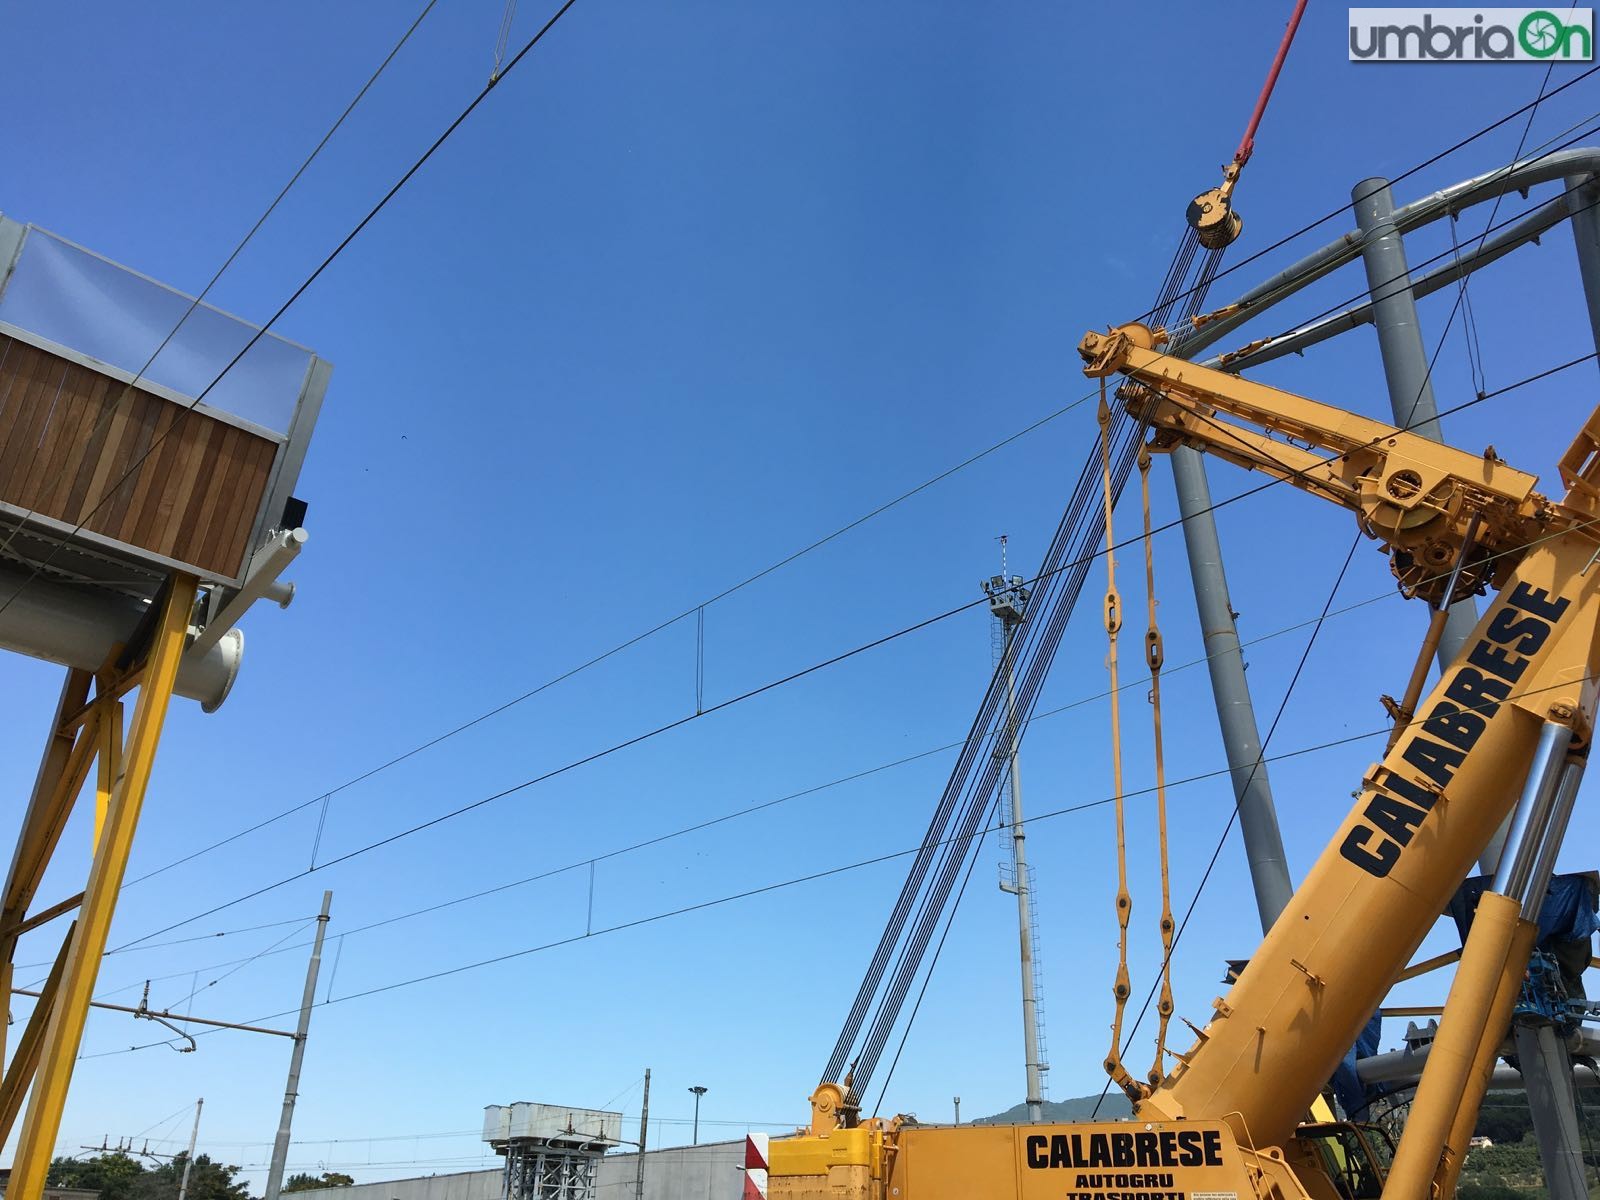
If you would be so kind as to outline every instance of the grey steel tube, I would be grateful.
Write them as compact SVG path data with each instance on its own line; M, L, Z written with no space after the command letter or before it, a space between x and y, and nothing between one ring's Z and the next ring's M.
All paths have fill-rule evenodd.
M1514 811L1491 889L1520 902L1523 920L1536 920L1549 880L1539 876L1539 863L1553 862L1582 773L1577 764L1563 764L1572 739L1571 727L1547 721L1542 729L1522 795ZM1525 1082L1534 1129L1551 1200L1586 1200L1587 1190L1571 1080L1572 1060L1551 1029L1513 1025L1513 1037Z
M1356 1066L1357 1076L1364 1085L1397 1082L1413 1081L1419 1077L1431 1047L1426 1045L1413 1049L1387 1052L1359 1060ZM1600 1056L1600 1034L1587 1030L1580 1030L1572 1039L1568 1047L1570 1054L1587 1058ZM1498 1068L1491 1086L1503 1086L1506 1080ZM1513 1081L1520 1087L1520 1074ZM1600 1082L1600 1074L1595 1079Z
M1542 235L1568 217L1570 196L1549 201L1522 220L1499 231L1471 250L1412 281L1412 298L1421 299L1494 262L1529 242L1538 242ZM1290 354L1299 354L1309 347L1373 321L1373 305L1368 302L1278 336L1261 348L1228 360L1225 369L1238 374ZM1225 365L1216 357L1204 365L1221 368Z
M1565 199L1573 234L1588 313L1597 348L1600 348L1600 186L1593 175L1568 177L1565 182L1569 190Z
M1547 154L1535 154L1507 169L1496 170L1438 191L1395 209L1393 216L1397 231L1403 234L1504 193L1573 176L1600 173L1600 148L1580 147ZM1263 312L1332 272L1355 256L1362 241L1361 232L1352 230L1241 294L1233 303L1242 309L1192 332L1186 328L1173 331L1178 339L1171 352L1188 359L1224 338Z
M1571 726L1547 721L1542 727L1523 790L1511 818L1502 855L1489 889L1517 901L1523 906L1523 917L1530 920L1529 903L1536 917L1542 892L1534 893L1535 871L1548 833L1552 831L1551 819L1559 786L1566 776L1563 762L1573 736Z
M1353 207L1362 238L1360 249L1372 300L1372 310L1395 424L1437 442L1443 442L1430 375L1431 369L1421 335L1404 246L1394 220L1394 206L1388 180L1371 177L1357 184L1352 192ZM1452 605L1436 653L1441 670L1455 659L1469 640L1479 615L1470 596Z
M0 595L12 598L0 613L0 647L50 662L91 671L102 667L114 646L128 641L144 618L149 607L120 592L92 585L59 583L40 575L28 582L28 573L13 563L0 563ZM200 702L206 712L215 711L226 698L237 675L243 650L243 634L234 628L203 654L184 656L174 687L177 695Z
M1532 1119L1552 1200L1585 1200L1588 1192L1573 1090L1573 1064L1569 1050L1549 1026L1517 1026L1513 1035L1526 1086ZM1568 761L1561 770L1535 861L1527 882L1522 912L1524 920L1535 920L1548 890L1549 881L1583 777L1584 762Z
M1249 694L1226 579L1221 566L1220 549L1202 457L1181 448L1170 455L1198 607L1205 633L1209 668L1247 848L1262 926L1268 929L1292 892L1265 765L1261 763L1260 736ZM1366 239L1362 231L1351 231L1246 291L1234 303L1241 311L1198 328L1178 329L1171 353L1191 360L1273 305L1305 288L1361 253ZM1397 235L1514 188L1600 170L1600 150L1581 148L1530 159L1445 189L1390 213ZM1600 295L1600 250L1594 252L1595 295ZM1498 847L1491 846L1486 858L1490 868L1498 858ZM1518 235L1532 236L1519 226Z
M1210 676L1263 934L1269 930L1294 893L1264 761L1260 734L1246 680L1239 638L1232 608L1202 455L1188 448L1177 448L1170 456Z
M1587 1200L1588 1193L1581 1135L1577 1120L1571 1056L1551 1026L1514 1026L1514 1039L1550 1200Z
M1585 764L1581 761L1568 761L1562 770L1547 831L1540 848L1530 884L1534 902L1531 912L1525 906L1524 919L1535 920L1548 888L1555 864L1583 777Z

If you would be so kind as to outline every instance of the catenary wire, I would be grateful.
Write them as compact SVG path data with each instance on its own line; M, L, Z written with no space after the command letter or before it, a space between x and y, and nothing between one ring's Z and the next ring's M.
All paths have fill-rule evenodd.
M1557 369L1560 370L1560 368ZM1448 331L1447 329L1446 331Z
M921 845L867 858L636 919L509 952L486 959L347 994L322 1003L326 1006L387 992L573 944L695 912L818 881L918 854ZM1390 732L1387 727L1352 735L1269 758L1270 763L1330 749ZM1106 797L1025 817L1023 824L1032 824L1110 805L1112 798ZM1168 782L1168 790L1229 775L1230 769L1225 766ZM143 1045L79 1056L83 1058L104 1057L167 1044L164 1040ZM296 1008L251 1019L249 1025L297 1012ZM1154 793L1154 786L1126 791L1128 798ZM947 840L950 844L960 840L959 834ZM203 1036L207 1031L201 1030L195 1036Z
M488 888L375 921L340 933L341 938L411 919L575 870L765 810L958 748L963 744L960 740L949 742L729 812L710 817L622 847ZM160 942L143 942L106 955L167 948L289 925L304 925L314 917L296 917ZM1108 690L1086 695L1034 715L1022 727L1025 733L1035 721L1044 720L1111 696ZM1405 599L1397 590L1387 589L1328 613L1329 618L1347 615L1383 601ZM1320 618L1309 618L1242 640L1241 648L1249 648L1306 628ZM155 982L210 971L250 960L244 956L151 978ZM1206 664L1223 652L1219 651L1164 668L1169 676ZM1559 534L1546 534L1526 544L1489 555L1485 561L1526 551ZM142 979L98 994L101 999L140 986ZM1148 678L1140 677L1120 685L1118 692L1145 687ZM18 964L19 970L49 967L49 961ZM289 951L303 947L309 942L284 947ZM1578 527L1600 523L1599 517ZM1446 578L1442 572L1431 579Z
M288 876L113 948L116 953L279 888L315 872L325 870L612 755L903 638L988 602L985 597L940 612L709 706L703 712L687 714L495 792L351 850L307 870ZM1474 397L1437 414L1441 418L1511 392L1596 358L1600 353L1592 351L1489 392ZM1213 503L1200 512L1214 511L1239 502L1306 472L1290 472ZM1062 567L1062 571L1096 560L1108 551L1103 546ZM1183 517L1152 528L1152 533L1163 532L1182 526ZM1335 454L1322 461L1322 465L1340 460L1347 454ZM1109 549L1123 549L1124 543L1119 543ZM1024 582L1037 584L1038 577Z
M342 939L583 868L591 863L613 858L863 778L960 747L963 743L957 740L714 817L585 859L556 867L472 893L386 917L340 933ZM1240 642L1241 648L1249 648L1387 600L1404 600L1403 594L1393 588ZM1035 721L1044 720L1111 696L1108 690L1081 697L1035 715L1022 727L1024 735ZM1526 552L1569 531L1564 530L1543 534L1522 545L1501 550L1484 558L1484 564ZM203 973L244 962L249 958L236 958L150 978L153 982ZM1164 668L1165 677L1206 664L1224 651L1220 651ZM203 938L189 938L157 943L145 943L130 949L147 950L189 943ZM1147 687L1148 676L1140 676L1120 685L1118 692ZM143 979L98 994L97 1000L141 986ZM1573 531L1600 526L1600 516L1574 524ZM289 945L271 953L282 953L310 946L310 941ZM296 918L288 922L276 922L271 925L302 924L315 918ZM1448 578L1448 570L1428 578L1425 582L1435 582ZM48 962L23 964L27 968L48 967ZM273 926L257 926L231 932L242 933Z
M914 855L918 846L866 858L589 931L350 993L323 1002L319 1007L341 1004L453 976L559 948L818 881ZM1261 758L1263 763L1276 763L1300 758L1379 737L1387 737L1394 727L1388 724ZM1023 824L1030 825L1111 805L1115 797L1108 796L1025 817ZM1527 698L1600 677L1592 674L1507 694L1506 700ZM1166 783L1169 790L1231 775L1232 768L1225 765ZM114 1056L166 1045L168 1040L79 1056L84 1059ZM298 1007L253 1017L247 1025L295 1014ZM1155 794L1154 784L1124 792L1128 798ZM195 1031L195 1039L215 1033L232 1032L221 1028ZM1462 706L1467 712L1501 701Z
M1261 752L1253 763L1244 785L1236 794L1241 794L1248 789L1266 758L1266 752L1281 721L1339 591L1363 538L1359 530L1330 590L1322 611L1314 624L1261 745ZM1228 837L1237 819L1239 809L1237 801L1230 807L1228 820L1168 947L1163 955L1162 969L1169 963L1202 896ZM1159 974L1147 995L1129 1031L1123 1053L1131 1044L1160 984ZM1112 1079L1108 1077L1091 1114L1091 1120L1096 1117L1111 1087Z
M399 179L321 262L188 405L183 406L165 430L151 440L150 445L131 462L66 536L62 537L0 605L1 615L51 563L72 538L129 482L149 458L185 421L216 386L248 353L429 160L489 94L500 80L510 73L572 7L577 0L566 0L561 6L509 61L496 78L491 79Z
M441 910L552 877L686 835L958 748L963 742L953 741L687 825L616 849L488 888L375 921L340 933L343 938ZM1383 601L1405 599L1401 592L1387 588L1343 607L1242 640L1241 648L1256 646L1332 618L1347 615ZM312 918L299 917L161 942L145 942L106 954L165 948L293 924L303 925ZM1049 718L1113 695L1108 689L1084 696L1034 715L1022 727L1025 733L1034 721ZM1522 554L1562 534L1564 530L1541 535L1524 544L1495 552L1484 559L1485 564L1514 554ZM158 981L227 967L249 959L237 958L151 978ZM1223 652L1217 651L1164 669L1169 676L1206 664ZM1119 685L1118 692L1145 687L1147 676ZM142 980L100 993L100 999L139 986ZM1575 524L1574 530L1600 524L1600 517ZM19 964L22 969L48 967L49 961ZM1436 582L1447 578L1449 572L1440 572L1424 581ZM298 943L285 949L298 949L310 943Z
M328 799L479 725L622 652L820 548L1082 405L1095 394L1088 393L873 509L739 581L548 680L317 795L130 880L122 886L130 887L223 847ZM1401 182L1531 108L1531 104L1518 109L1395 177L1392 182ZM1342 206L1228 268L1215 273L1211 280L1223 277L1353 207L1353 203ZM1547 99L1581 81L1600 68L1595 66L1549 93ZM1193 289L1178 294L1167 305L1191 296ZM1154 308L1141 315L1150 316Z
M542 683L331 788L218 841L136 877L123 886L129 887L211 852L351 788L486 721L599 664L683 620L714 603L728 597L818 549L1041 428L1086 403L1093 395L1085 394L850 521L699 602Z
M179 319L124 387L128 391L133 390L230 268L343 125L435 6L438 0L427 0L426 4L307 156L198 293L191 300ZM114 419L116 405L103 412L90 434L91 441ZM24 527L20 522L0 548L0 556L6 552ZM100 503L109 498L125 480L120 480ZM30 508L23 520L33 517L36 513ZM14 596L5 601L8 606Z
M1332 588L1322 617L1313 628L1302 657L1288 685L1262 746L1264 752L1279 724L1323 623L1342 583L1361 538L1359 534ZM1213 870L1238 818L1238 803L1230 809L1227 821L1164 958L1164 963L1169 962L1209 881ZM1408 418L1406 428L1435 421L1444 414L1435 414L1417 421L1416 410L1431 385L1432 373L1461 305L1464 292L1458 291L1448 317L1425 368L1423 379L1406 410ZM1511 159L1513 167L1519 160L1540 104L1546 97L1546 90L1554 66L1553 62L1548 65L1538 94L1528 111L1528 120ZM1129 1042L1135 1036L1157 990L1157 984L1152 984L1128 1035ZM1503 191L1496 196L1483 232L1478 239L1478 252L1487 239L1504 195ZM1112 1083L1108 1078L1091 1116L1097 1115ZM1259 755L1249 775L1253 779L1263 760ZM1479 390L1480 399L1488 394Z
M1541 97L1503 116L1392 178L1391 184L1401 182L1437 163L1487 134L1600 71L1600 64L1582 72ZM1310 222L1216 273L1213 280L1225 277L1353 209L1355 201L1351 201ZM1189 293L1183 293L1173 299L1185 299ZM1142 315L1149 317L1154 311L1153 307Z
M1452 246L1409 266L1406 272L1378 282L1367 290L1350 295L1299 321L1290 328L1259 341L1259 348L1269 347L1272 343L1301 330L1321 319L1338 313L1379 289L1412 276L1419 270L1458 255L1457 247ZM1509 227L1549 206L1591 186L1591 181L1587 179L1563 189L1560 193L1527 207L1498 223L1491 222L1479 239L1479 250L1487 235ZM1567 219L1594 208L1600 203L1599 199L1568 210ZM1600 125L1596 125L1582 134L1582 138L1600 132ZM1245 353L1243 367L1251 366ZM1479 253L1473 250L1468 262ZM1497 202L1504 197L1502 193L1495 198ZM1568 147L1562 146L1552 153ZM1463 274L1462 283L1468 277Z
M167 1011L171 1011L181 1006L189 1004L200 992L208 990L282 947L289 939L298 935L317 918L312 918L286 933L256 953L245 958L220 975L204 984L196 984L184 998L176 1003L162 1006Z

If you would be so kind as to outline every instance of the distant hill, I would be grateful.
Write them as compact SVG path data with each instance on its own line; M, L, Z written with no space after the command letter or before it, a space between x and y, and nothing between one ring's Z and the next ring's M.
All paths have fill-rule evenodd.
M1059 1101L1046 1101L1043 1106L1044 1121L1053 1123L1091 1120L1096 1104L1100 1102L1100 1111L1097 1120L1117 1120L1131 1115L1131 1104L1121 1092L1113 1088L1101 1104L1099 1095L1086 1096ZM1019 1104L1002 1113L973 1120L972 1124L1019 1124L1027 1122L1027 1104Z

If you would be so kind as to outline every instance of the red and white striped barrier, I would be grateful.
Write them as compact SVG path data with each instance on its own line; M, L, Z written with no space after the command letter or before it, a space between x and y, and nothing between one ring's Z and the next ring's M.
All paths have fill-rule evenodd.
M768 1192L768 1135L764 1133L747 1134L745 1151L743 1200L766 1200Z

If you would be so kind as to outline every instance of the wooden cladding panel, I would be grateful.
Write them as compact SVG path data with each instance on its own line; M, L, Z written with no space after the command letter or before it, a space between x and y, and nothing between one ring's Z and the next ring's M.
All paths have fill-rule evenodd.
M226 578L240 575L253 526L278 449L278 443L116 380L21 341L0 335L0 500Z

